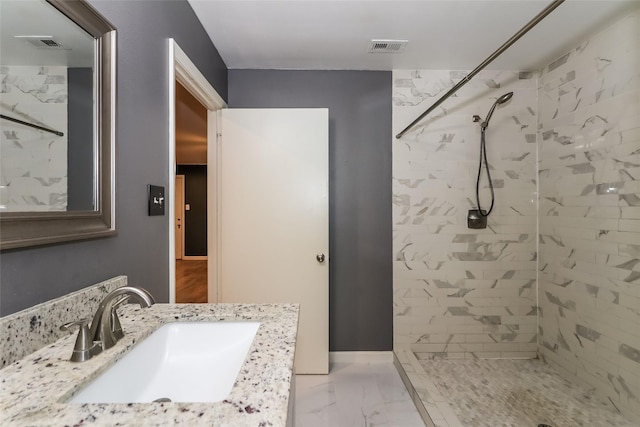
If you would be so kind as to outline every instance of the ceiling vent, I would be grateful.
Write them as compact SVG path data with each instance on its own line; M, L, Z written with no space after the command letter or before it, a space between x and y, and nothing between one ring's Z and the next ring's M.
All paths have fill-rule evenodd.
M391 40L375 39L371 41L368 52L371 53L399 53L403 52L409 40Z
M27 36L13 36L16 38L24 41L32 45L37 48L42 49L66 49L59 41L54 40L52 36L48 36L36 35L32 36L31 35Z

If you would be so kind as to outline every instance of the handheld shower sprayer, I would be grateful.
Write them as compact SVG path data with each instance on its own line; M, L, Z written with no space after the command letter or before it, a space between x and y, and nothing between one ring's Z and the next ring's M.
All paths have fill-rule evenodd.
M513 92L509 92L499 97L494 103L490 109L485 120L481 123L481 128L484 130L488 127L489 121L497 105L503 104L511 99L513 95Z
M486 149L485 134L491 117L495 109L498 105L503 104L510 100L513 96L513 92L508 92L500 97L494 102L489 111L485 120L483 122L479 116L474 115L473 122L480 122L481 130L480 158L476 186L476 192L477 210L473 210L469 212L468 223L471 228L482 228L486 227L486 218L491 212L494 206L495 198L493 184L491 179L490 170L487 159ZM480 182L483 160L491 194L491 203L487 212L481 208L479 195L480 187Z

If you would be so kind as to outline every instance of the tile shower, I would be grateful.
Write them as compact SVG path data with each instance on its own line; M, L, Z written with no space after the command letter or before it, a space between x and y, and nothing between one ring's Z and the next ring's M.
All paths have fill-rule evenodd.
M2 155L0 167L0 206L7 211L65 211L67 207L67 136L59 136L3 120L0 141ZM67 66L28 66L12 65L0 67L1 97L0 112L10 117L58 130L66 131L68 123L68 89Z
M640 184L640 10L636 9L539 71L483 71L414 130L393 143L394 349L435 425L457 425L464 417L446 404L446 393L428 373L429 363L466 359L473 363L482 358L530 359L540 357L561 376L600 395L616 410L638 424L640 418ZM393 120L396 133L465 75L465 71L399 70L393 73ZM509 91L515 92L510 102L497 107L487 131L487 151L497 201L485 230L469 230L466 225L466 211L475 207L475 181L478 167L480 126L472 121L473 114L484 117L496 98ZM488 205L486 176L481 189L481 205Z

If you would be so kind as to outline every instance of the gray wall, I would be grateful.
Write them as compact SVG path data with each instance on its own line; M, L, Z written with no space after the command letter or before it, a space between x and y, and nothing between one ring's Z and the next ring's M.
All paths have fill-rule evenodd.
M93 139L93 72L92 68L68 68L68 98L67 103L68 115L67 172L68 210L94 210L94 190L93 145L87 142Z
M329 202L330 276L330 351L387 351L392 349L392 252L391 229L391 94L392 79L391 72L333 71L229 70L229 104L231 108L329 108L330 130L329 134L330 190Z
M117 275L128 275L131 283L147 288L160 302L168 300L168 216L147 217L147 183L168 187L168 65L168 38L174 38L223 98L227 98L227 69L186 0L168 1L104 1L91 0L90 3L118 28L117 155L117 237L28 249L2 252L0 256L0 315L5 315L76 290Z

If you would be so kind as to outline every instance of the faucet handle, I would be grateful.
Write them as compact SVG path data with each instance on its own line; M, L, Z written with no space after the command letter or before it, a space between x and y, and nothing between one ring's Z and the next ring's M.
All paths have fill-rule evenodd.
M73 362L81 362L89 359L100 352L100 347L92 340L89 328L89 319L82 319L76 321L70 322L60 326L60 330L70 332L72 327L79 326L79 331L70 360Z

